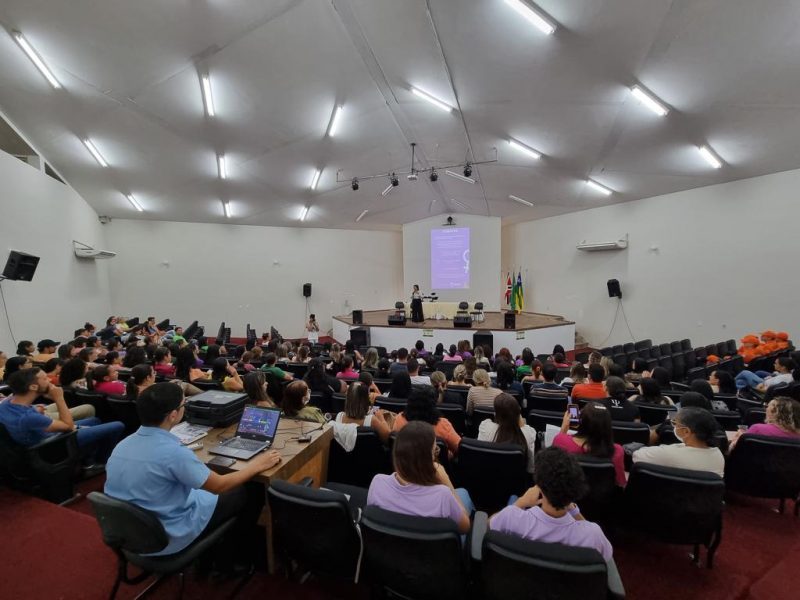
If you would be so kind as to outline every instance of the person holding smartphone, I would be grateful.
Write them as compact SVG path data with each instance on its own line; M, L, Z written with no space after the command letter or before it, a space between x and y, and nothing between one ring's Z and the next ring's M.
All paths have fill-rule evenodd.
M310 313L306 326L307 337L309 342L313 344L318 343L319 339L319 333L320 329L318 324L314 313Z

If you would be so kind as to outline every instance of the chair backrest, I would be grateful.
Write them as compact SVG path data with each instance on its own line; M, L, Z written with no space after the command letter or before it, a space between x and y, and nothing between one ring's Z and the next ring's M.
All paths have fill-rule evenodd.
M689 383L697 379L707 379L707 368L704 366L696 366L692 368L687 368L686 377L686 381Z
M446 361L442 360L434 364L434 370L442 372L448 380L452 380L453 373L455 369L458 364L457 362Z
M602 521L611 515L616 505L617 496L620 491L616 483L616 470L610 458L606 459L593 457L586 455L577 455L577 459L584 473L588 487L587 493L578 500L582 514L590 521Z
M766 419L766 408L750 408L744 415L742 420L744 425L751 426L760 423L764 423Z
M676 413L676 407L672 406L655 405L643 402L634 402L639 409L641 421L650 426L658 425L665 421L668 417L674 417Z
M567 598L587 600L603 600L608 597L607 566L600 553L593 549L567 546L528 540L517 536L490 530L484 536L481 563L481 590L480 597L486 600L505 600L525 598Z
M714 473L666 467L645 463L634 463L625 492L626 517L640 530L650 534L665 542L680 544L709 544L713 534L721 529L725 484L722 478Z
M519 495L527 489L528 475L526 470L528 462L525 451L519 446L513 444L486 442L463 438L459 447L455 484L468 490L477 510L483 510L491 514L507 505L510 495Z
M8 432L4 425L0 424L0 470L4 473L12 476L15 478L21 478L27 475L28 468L24 446L17 444Z
M343 483L368 488L375 474L391 472L391 461L389 455L374 430L369 427L358 427L356 444L352 452L346 452L336 440L331 440L329 460L328 481Z
M562 416L566 410L568 402L568 398L565 396L560 398L551 396L543 395L535 393L531 393L528 397L528 406L531 410L550 411L561 412Z
M682 349L686 351L686 350L690 350L692 349L692 345L690 339L684 339L680 341Z
M683 352L685 366L687 370L687 375L689 370L694 369L697 365L697 358L695 353L693 349L685 349Z
M494 417L494 411L485 409L475 408L470 418L467 428L467 436L476 439L480 425L484 420L492 420Z
M741 415L738 411L722 411L715 410L711 412L719 424L725 431L736 431L742 422Z
M169 539L163 526L155 514L129 502L113 498L97 491L88 493L88 498L92 506L102 533L104 543L116 551L124 551L136 554L146 554L160 551L167 546Z
M442 403L437 406L442 417L447 418L450 422L454 429L458 434L463 436L466 432L466 414L463 407L458 404Z
M288 363L282 369L293 374L296 379L302 379L306 374L308 372L309 366L307 363Z
M465 301L461 301L458 306L458 308L460 311L464 311L468 310L469 306L469 304Z
M682 345L680 341L674 341L670 343L671 352L674 353L680 353L683 349Z
M681 381L684 379L686 372L686 366L683 351L676 352L672 356L672 375L671 377L677 381Z
M640 443L648 445L650 436L650 428L647 423L643 422L623 421L612 421L612 429L614 442L621 445L632 443Z
M395 304L395 309L399 310L403 310L405 307L404 303L401 301L397 301Z
M757 497L772 498L789 498L796 499L800 494L800 440L745 433L740 437L728 458L725 471L725 481L729 489Z
M407 403L407 399L394 398L390 398L382 396L378 396L375 401L375 405L382 409L397 413L403 412L405 410Z
M362 572L371 582L401 597L411 598L450 599L455 600L466 597L467 573L461 545L461 538L454 520L443 518L429 518L404 515L381 509L375 506L367 506L363 513L360 524L364 543L364 551Z
M535 409L528 411L527 422L537 433L537 448L541 446L545 436L546 428L548 424L560 428L563 418L564 411L546 411Z
M272 521L273 540L277 551L286 557L296 561L313 573L352 579L355 575L361 548L360 536L355 524L345 495L339 492L302 486L275 479L267 490Z
M107 399L108 405L115 418L123 423L125 427L126 434L133 433L141 424L138 412L136 406L136 402L123 398L109 396Z
M196 387L204 391L215 390L221 391L224 388L220 382L213 380L206 380L200 379L190 382Z
M310 396L309 405L317 407L324 413L332 413L331 393L315 392L310 392Z
M662 350L662 356L658 360L659 365L667 370L671 380L673 376L673 367L672 356L667 354L665 355Z
M627 353L632 352L636 349L635 344L634 342L628 342L624 344L623 345L623 352L627 354Z
M652 345L652 340L650 339L646 339L644 340L640 340L635 343L634 346L636 350L648 349L653 346Z

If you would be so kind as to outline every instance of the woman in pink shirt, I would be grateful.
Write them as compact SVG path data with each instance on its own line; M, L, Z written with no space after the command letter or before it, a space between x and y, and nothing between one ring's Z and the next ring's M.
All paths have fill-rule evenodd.
M572 454L586 454L593 457L610 459L615 467L617 485L624 487L627 481L624 468L624 452L621 446L613 442L613 435L610 412L605 406L596 402L590 402L581 410L579 424L574 435L568 434L570 421L569 411L565 412L560 433L556 435L552 445Z
M765 423L761 423L750 426L746 433L767 436L795 439L800 439L800 402L789 397L781 396L771 400L767 406ZM743 432L739 432L730 445L731 450Z
M342 361L342 369L336 374L336 378L340 379L356 381L359 377L359 372L353 369L354 363L354 359L349 355L345 355Z
M118 373L116 367L105 365L101 365L94 368L92 372L92 379L94 383L93 391L108 395L125 396L126 392L126 385L122 382L118 380Z

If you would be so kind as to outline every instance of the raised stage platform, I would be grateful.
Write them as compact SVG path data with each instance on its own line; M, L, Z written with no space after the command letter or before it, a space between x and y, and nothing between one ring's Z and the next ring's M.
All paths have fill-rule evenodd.
M404 327L388 326L388 317L394 310L363 311L363 325L353 325L351 315L333 317L333 338L341 344L350 339L350 330L359 327L367 329L370 335L370 345L393 349L401 347L412 348L417 340L422 340L427 350L432 350L440 342L446 347L467 338L472 345L474 333L493 334L492 346L495 352L504 346L514 354L519 354L523 348L530 347L535 354L549 353L555 344L560 344L568 351L574 349L575 323L559 316L539 313L523 312L516 315L516 329L504 330L504 312L484 312L485 317L482 322L474 322L470 328L454 328L452 320L427 319L421 323L414 323L409 319Z

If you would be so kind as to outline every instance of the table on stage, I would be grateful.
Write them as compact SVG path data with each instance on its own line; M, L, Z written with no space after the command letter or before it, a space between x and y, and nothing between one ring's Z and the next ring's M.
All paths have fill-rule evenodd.
M438 318L452 320L458 311L458 306L461 302L431 301L423 301L423 313L426 319L431 319ZM474 302L468 302L468 311L474 310Z
M282 417L279 423L278 430L272 448L280 452L282 461L274 467L259 474L253 481L264 483L267 488L272 480L283 480L295 483L307 477L313 478L313 487L319 487L326 482L330 444L333 439L333 428L331 424L325 424L321 430L319 424ZM235 423L226 428L213 428L202 441L204 446L195 452L202 462L206 463L215 456L207 451L221 440L234 435L238 424ZM268 568L270 573L274 573L275 567L271 526L271 516L268 503L265 504L259 523L265 526ZM228 468L208 466L220 474L238 470L247 464L246 461L238 461ZM296 439L303 432L313 437L311 443L298 443Z

